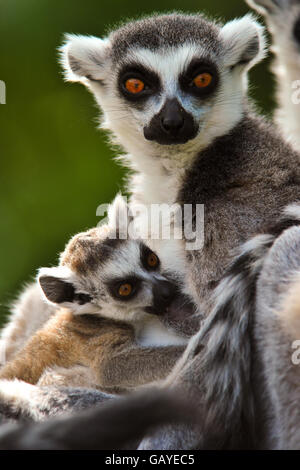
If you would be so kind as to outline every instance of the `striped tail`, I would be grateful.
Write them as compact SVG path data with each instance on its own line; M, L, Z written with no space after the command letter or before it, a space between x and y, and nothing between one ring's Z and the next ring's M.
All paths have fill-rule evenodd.
M198 350L204 346L199 357L201 362L200 366L206 394L205 400L206 420L203 426L203 440L199 443L200 448L251 448L255 446L255 413L254 398L251 381L252 365L252 322L254 314L256 293L256 283L267 254L275 241L285 230L300 223L300 205L294 204L286 208L277 224L263 234L257 235L241 246L238 254L215 290L213 296L213 310L207 318L197 337Z

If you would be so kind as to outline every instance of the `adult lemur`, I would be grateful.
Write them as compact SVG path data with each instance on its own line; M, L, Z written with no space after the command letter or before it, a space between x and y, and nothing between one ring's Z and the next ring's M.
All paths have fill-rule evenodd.
M212 289L220 279L235 247L257 231L262 224L277 217L284 206L297 200L300 183L300 157L276 132L274 128L251 110L247 98L247 71L265 55L265 45L262 27L249 15L241 19L232 21L223 26L208 21L200 15L171 14L153 17L130 23L113 32L104 40L89 37L69 36L62 52L67 79L84 83L93 93L103 112L103 127L110 130L114 139L127 153L124 161L136 171L129 185L132 203L152 204L156 203L205 204L204 248L200 250L186 251L183 241L159 241L153 243L164 266L187 273L187 283L199 306L203 306Z
M104 40L92 38L70 37L64 49L64 61L69 79L85 83L94 93L104 113L104 126L112 131L117 141L129 154L126 159L136 172L131 184L132 201L150 204L156 202L205 203L205 229L203 250L184 253L184 243L160 241L154 246L165 266L187 273L187 284L201 310L208 298L212 288L219 280L231 255L231 250L258 230L262 222L274 219L286 204L298 199L299 179L299 155L280 138L272 127L250 111L247 102L247 72L264 54L264 43L261 27L249 16L222 26L207 21L201 16L172 15L154 17L125 25ZM247 419L244 406L238 407L232 421L231 410L225 405L222 423L226 423L225 443L218 434L212 445L216 447L241 446L245 435L240 434L240 422ZM181 373L177 372L177 382L200 397L202 392L203 362L200 348L195 347L195 354ZM193 445L198 439L188 433L170 432L167 445ZM225 383L230 384L227 405L236 404L236 388L231 389L232 382L221 382L220 392ZM233 328L228 347L234 343L239 330ZM214 363L223 370L219 354ZM252 404L242 396L242 403ZM249 355L243 355L241 361L249 359ZM231 442L226 441L229 435L234 436ZM248 328L241 321L241 328ZM198 446L205 445L205 440Z

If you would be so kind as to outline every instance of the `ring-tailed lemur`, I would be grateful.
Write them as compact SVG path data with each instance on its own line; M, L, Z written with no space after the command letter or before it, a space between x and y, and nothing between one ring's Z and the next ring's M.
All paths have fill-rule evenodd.
M49 385L49 380L57 380L57 375L65 377L64 385L83 386L97 386L102 389L119 390L134 388L166 377L184 351L188 338L179 335L163 326L160 320L171 306L179 292L179 285L175 282L176 274L172 279L162 274L159 257L141 241L129 238L121 239L119 235L120 211L128 211L123 199L118 196L111 207L109 224L75 235L67 245L60 257L59 267L39 269L38 280L46 300L58 310L44 326L33 335L17 355L0 370L0 379L19 379L33 384L40 383ZM62 370L48 372L45 380L44 372L53 367L72 369L63 374ZM74 369L79 363L82 367L79 375L78 368Z
M298 0L246 0L249 5L265 17L269 31L272 37L272 45L271 49L275 56L275 60L273 64L272 68L277 84L277 91L276 95L277 103L277 107L275 111L275 121L285 138L295 146L299 151L300 147L300 107L299 103L300 77L300 5Z
M62 52L67 79L83 82L94 94L104 113L103 126L111 131L114 139L128 152L126 160L136 173L130 184L133 205L139 201L148 205L155 203L205 204L204 249L185 252L183 240L153 240L152 246L166 268L186 274L186 290L194 296L200 311L208 299L212 289L220 279L231 257L232 250L257 230L264 220L273 220L284 206L298 198L300 157L276 133L272 126L249 110L247 95L247 71L265 55L265 46L262 27L249 15L241 19L232 21L223 26L208 21L200 15L171 14L151 17L124 25L104 40L89 37L69 36ZM186 321L183 315L179 327L184 330ZM137 216L136 223L143 224Z
M294 336L288 333L292 325L285 314L286 292L300 271L300 210L297 205L287 208L278 223L265 233L260 234L245 244L215 292L215 306L199 333L192 340L184 356L165 384L174 387L177 393L188 396L195 407L195 411L201 418L195 428L173 426L162 431L151 440L147 439L141 447L150 449L267 448L300 449L300 410L297 405L300 392L300 367L291 363L291 343ZM5 401L17 410L24 408L23 402L41 393L38 388L29 391L18 398L17 386L8 388L0 381L0 404L4 392ZM119 442L117 434L115 442L108 428L107 435L114 449L126 442L126 436ZM123 425L124 408L118 422ZM136 430L135 418L131 428ZM112 399L108 396L100 399Z
M247 84L246 71L263 56L263 41L260 27L249 16L229 23L223 27L209 22L199 15L187 16L174 14L147 19L126 25L113 33L104 41L93 38L70 37L65 49L64 60L70 79L84 82L94 93L104 112L106 127L113 131L117 140L130 154L128 160L137 173L131 184L132 202L141 201L149 204L156 202L204 203L206 207L206 224L204 249L200 252L190 252L188 258L188 283L198 302L205 301L212 288L221 276L230 257L231 249L254 233L265 219L272 220L286 204L296 199L299 186L299 157L276 133L269 125L249 111L247 100ZM183 244L174 245L168 242L158 242L157 249L164 265L183 269ZM202 364L200 354L187 366L188 374L178 374L178 382L183 375L186 388L195 386L195 391L201 396ZM179 252L179 257L173 257L174 251Z
M212 289L221 278L235 248L254 234L265 220L274 220L286 205L297 200L300 183L300 156L276 132L273 126L253 112L247 98L247 71L265 56L265 43L262 27L249 15L222 25L210 22L200 15L171 14L147 18L124 25L103 40L92 37L68 36L61 53L67 80L82 82L92 91L103 112L103 127L111 131L113 140L123 147L127 153L124 161L136 172L129 185L133 205L140 202L149 205L156 203L205 204L204 249L185 252L183 240L153 240L153 247L165 266L187 274L187 287L201 309L209 298ZM143 223L137 216L136 223Z

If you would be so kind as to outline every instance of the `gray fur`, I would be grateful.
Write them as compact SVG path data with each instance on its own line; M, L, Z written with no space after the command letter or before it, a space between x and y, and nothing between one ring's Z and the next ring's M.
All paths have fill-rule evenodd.
M283 232L270 249L271 238L265 238L265 247L259 255L259 265L251 253L249 271L255 280L261 270L256 289L253 282L249 284L245 276L245 265L233 279L228 275L215 292L216 298L220 300L200 331L191 342L182 361L166 382L179 390L184 390L197 404L197 410L206 414L201 423L192 430L184 427L167 428L159 432L151 439L147 439L141 444L140 449L231 449L300 449L300 417L298 404L300 389L300 367L292 364L292 338L286 333L276 312L280 309L284 295L300 270L300 227L293 227ZM238 257L232 268L240 263Z
M186 15L176 13L168 15L154 15L151 17L127 23L113 32L109 37L112 43L113 63L119 64L130 49L145 48L154 51L158 49L163 49L180 46L184 43L193 44L202 44L213 52L217 53L221 53L221 45L218 39L218 28L207 22L206 18L199 15Z
M0 427L0 450L91 450L128 449L135 449L139 436L156 427L167 422L190 422L195 420L195 416L192 416L190 407L185 401L171 393L161 392L153 390L151 394L145 393L125 399L119 399L113 403L102 403L102 396L98 397L98 401L101 405L85 411L77 413L70 417L62 417L50 420L45 423L33 424L28 423L16 425L8 424ZM70 392L77 397L81 394L78 390ZM96 392L92 391L93 404L95 404ZM85 398L89 395L89 391L85 391Z
M300 227L294 227L285 232L276 242L266 258L257 289L257 306L254 329L254 334L257 339L257 355L260 360L262 380L257 391L257 398L264 402L263 406L269 422L268 435L273 438L276 447L282 449L300 449L300 410L299 406L300 388L300 366L292 363L292 344L293 340L280 325L280 319L276 313L280 308L282 301L295 277L300 271Z
M105 401L112 399L113 395L94 390L78 388L59 388L54 386L50 387L39 387L16 381L14 386L7 387L7 381L0 381L0 424L10 421L42 421L48 418L72 412L80 411L94 406Z
M276 133L273 127L263 119L247 112L242 121L229 135L218 138L209 148L200 153L192 168L186 174L178 199L182 204L205 204L205 238L203 250L187 252L190 263L189 279L196 287L200 305L207 299L211 289L221 278L232 256L234 250L241 242L245 242L250 236L261 230L262 225L277 219L283 208L289 203L297 200L300 187L300 155L285 143Z
M245 77L239 67L243 61L252 60L256 51L254 31L248 38L249 21L238 36L240 40L244 37L250 39L238 56L233 53L237 46L234 33L228 40L232 26L227 31L227 43L215 39L221 33L221 26L205 21L200 17L185 17L174 15L135 23L112 34L103 51L97 51L97 57L90 55L83 57L80 51L77 59L70 53L72 60L68 65L95 94L100 105L105 84L105 96L114 99L114 113L103 106L107 121L106 125L115 135L116 139L130 154L127 158L138 173L130 188L133 202L154 203L153 196L156 187L155 202L169 202L205 204L205 241L203 250L187 253L187 287L201 310L207 313L212 289L220 280L232 256L232 250L255 233L263 222L272 220L278 216L282 208L298 198L300 180L299 155L280 138L272 126L250 111L246 93L227 95L224 91L224 86L234 80L240 85ZM206 411L207 418L196 429L174 428L165 430L155 439L144 445L148 448L194 448L211 447L218 448L292 446L298 443L287 433L287 425L282 426L273 440L265 427L269 419L278 422L268 407L273 406L273 396L267 397L267 403L259 401L259 393L262 382L259 366L265 359L258 354L259 346L252 347L253 323L246 318L239 322L239 312L236 308L228 323L221 325L208 317L201 332L191 342L184 362L179 364L168 383L190 395L198 410ZM153 52L161 51L168 52L171 46L176 49L180 42L197 45L213 60L221 75L218 95L208 102L209 113L203 103L198 103L197 109L203 111L198 137L183 145L163 146L145 141L141 131L144 125L141 113L137 119L131 108L120 101L117 93L107 88L104 74L115 70L123 58L122 54L129 56L134 50L133 44ZM202 350L209 342L221 351L225 346L227 364L222 369L220 385L217 377L218 364L213 356L202 355ZM243 346L242 357L233 364L238 367L236 383L231 358L236 360L240 345ZM250 389L250 398L245 398L251 377L257 382L257 393ZM245 407L253 402L254 409L250 415L251 419L244 421ZM213 109L223 119L221 123L207 117ZM174 260L163 255L163 243L159 254L166 266ZM248 374L237 390L230 386L239 382L245 370ZM232 405L238 404L237 412L230 414L232 397L236 399ZM229 389L224 391L226 372L229 376ZM220 401L207 403L205 397L211 398L218 397ZM194 24L202 26L196 33L191 25L191 18ZM122 124L117 123L116 111L122 116ZM221 409L224 402L225 410L219 417L216 412ZM282 441L277 440L281 431L286 434ZM253 425L248 441L244 439L249 429ZM214 384L221 387L216 393L211 388ZM223 51L229 61L222 64ZM125 132L119 125L129 125ZM116 72L111 82L115 87ZM193 106L193 101L189 101L189 111ZM189 29L194 36L191 42ZM182 330L186 321L182 318ZM205 336L205 324L209 333ZM237 434L231 434L234 426ZM247 338L245 348L242 341ZM252 376L252 366L256 368ZM253 416L261 419L253 421ZM281 408L278 415L284 414ZM244 361L243 368L238 366ZM115 63L113 69L110 60ZM212 122L211 127L205 125Z

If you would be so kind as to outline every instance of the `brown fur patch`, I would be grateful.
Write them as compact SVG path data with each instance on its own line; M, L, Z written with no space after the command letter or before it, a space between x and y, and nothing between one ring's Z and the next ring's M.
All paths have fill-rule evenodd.
M61 256L60 265L67 266L76 273L83 274L90 271L93 272L102 264L106 263L113 255L115 249L122 241L116 238L112 238L112 234L107 227L103 226L104 227L95 228L88 231L75 235L68 244L65 250Z
M166 377L184 350L184 346L174 346L159 348L139 348L135 341L135 333L133 327L127 324L89 315L74 316L71 312L65 309L61 309L47 322L45 326L34 335L16 357L0 370L0 379L12 379L17 378L32 384L36 384L42 376L44 372L54 367L71 368L80 365L90 369L91 374L87 374L89 385L91 376L95 378L95 384L103 389L128 389ZM78 385L82 386L82 377L80 377ZM69 374L72 378L72 385L74 385L74 377Z

